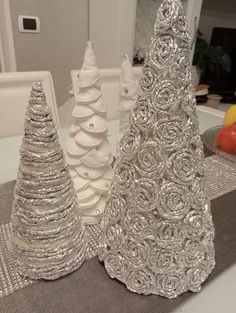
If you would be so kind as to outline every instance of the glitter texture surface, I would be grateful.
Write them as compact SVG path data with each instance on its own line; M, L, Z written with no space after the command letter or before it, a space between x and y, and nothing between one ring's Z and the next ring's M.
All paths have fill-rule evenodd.
M56 279L69 273L80 267L86 257L87 249L87 245L84 226L82 224L76 197L72 181L64 159L64 155L58 141L57 131L53 121L51 112L46 102L46 98L42 88L41 83L36 82L33 85L28 107L26 112L23 141L20 151L21 156L17 179L14 192L14 200L12 210L11 223L10 246L12 257L18 270L21 275L33 279Z
M114 179L110 189L102 225L102 243L99 256L110 276L123 282L129 290L141 294L155 294L170 298L174 298L189 290L195 292L200 291L201 285L207 278L215 266L214 231L209 200L206 191L205 168L202 143L199 134L195 100L191 77L189 58L190 38L184 11L180 0L164 0L159 9L151 45L140 81L140 91L137 99L131 110L128 129L120 144L120 156L116 164Z

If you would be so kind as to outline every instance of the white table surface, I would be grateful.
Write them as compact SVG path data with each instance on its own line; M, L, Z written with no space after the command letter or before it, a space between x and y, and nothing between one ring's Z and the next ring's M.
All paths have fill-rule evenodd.
M236 264L216 278L206 287L199 293L185 302L177 309L173 313L236 313ZM16 136L2 139L0 139L0 183L3 183L12 180L16 178L19 159L19 150L22 140L20 136ZM217 117L208 116L204 113L204 109L199 112L198 113L200 121L200 128L202 131L209 127L217 125L222 119L221 115ZM112 147L113 154L115 154L118 137L119 122L117 121L109 121L108 124L109 132L108 130L109 137L108 137ZM59 137L61 145L65 147L67 135L67 130L59 130Z

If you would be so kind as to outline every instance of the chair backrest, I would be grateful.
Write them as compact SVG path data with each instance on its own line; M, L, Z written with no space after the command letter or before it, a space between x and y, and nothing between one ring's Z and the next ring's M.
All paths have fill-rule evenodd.
M59 121L56 101L53 83L52 78L50 72L44 71L37 72L20 72L0 73L0 137L6 137L19 135L23 135L23 129L25 113L28 102L29 97L31 90L31 83L34 81L41 81L46 95L48 104L51 108L56 125L59 126Z
M121 69L117 68L110 68L108 69L102 69L98 72L100 72L101 80L101 87L103 99L104 103L106 104L108 109L107 114L108 119L115 119L119 118L119 114L118 110L119 104L119 97L120 79ZM71 73L73 88L74 93L76 98L76 93L77 95L79 91L78 82L78 76L80 72L80 70L72 70ZM141 67L133 67L133 71L138 80L139 77L142 69Z

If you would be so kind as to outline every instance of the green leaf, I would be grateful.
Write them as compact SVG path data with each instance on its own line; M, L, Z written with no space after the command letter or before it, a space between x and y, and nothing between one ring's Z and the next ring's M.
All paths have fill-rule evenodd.
M220 65L225 71L230 72L231 72L231 61L230 57L226 54L225 54L219 59L219 63Z

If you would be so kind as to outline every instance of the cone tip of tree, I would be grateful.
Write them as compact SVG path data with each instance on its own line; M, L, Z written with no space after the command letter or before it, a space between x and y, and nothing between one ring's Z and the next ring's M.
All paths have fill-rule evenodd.
M33 83L32 81L32 90L38 91L41 92L43 91L42 82L38 81L34 81Z
M91 41L87 41L87 48L93 49L92 48L92 42Z
M92 46L92 42L91 41L87 41L86 47L85 51L83 64L81 70L83 70L87 69L91 67L95 67L97 66L96 61L96 57Z
M39 81L34 81L32 84L32 88L29 100L30 105L31 104L37 104L46 103L46 96L43 90L43 87L41 82Z

